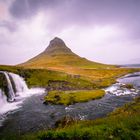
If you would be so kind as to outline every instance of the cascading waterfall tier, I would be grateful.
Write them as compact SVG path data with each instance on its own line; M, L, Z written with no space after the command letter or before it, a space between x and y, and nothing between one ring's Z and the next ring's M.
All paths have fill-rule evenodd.
M25 82L22 77L21 77L18 75L13 73L9 73L9 75L12 79L12 80L14 83L15 89L16 91L14 92L18 93L25 92L29 89L28 88Z
M13 102L15 98L15 94L13 88L10 78L7 72L3 72L3 73L5 76L7 83L8 92L6 93L7 97L7 101L12 102Z
M5 94L4 92L6 91L2 91L2 88L0 91L1 96L0 94L0 100L3 100L3 98L6 98L8 102L14 102L15 99L17 95L22 96L22 94L28 90L28 88L23 78L16 74L10 72L0 71L0 73L4 75L5 77L6 83L7 81L7 89Z

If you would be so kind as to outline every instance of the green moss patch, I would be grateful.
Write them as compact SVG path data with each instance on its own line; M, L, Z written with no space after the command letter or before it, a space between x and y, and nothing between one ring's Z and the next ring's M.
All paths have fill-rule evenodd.
M103 90L99 90L100 89L96 90L84 90L80 91L82 90L78 91L51 91L47 93L49 94L45 97L45 101L46 103L59 104L69 105L72 104L79 102L85 102L91 100L98 99L104 96L105 92Z

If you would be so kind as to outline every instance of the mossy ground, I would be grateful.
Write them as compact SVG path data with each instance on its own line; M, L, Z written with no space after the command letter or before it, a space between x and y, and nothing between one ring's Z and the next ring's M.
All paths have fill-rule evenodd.
M105 92L103 90L99 90L99 89L97 90L84 90L80 91L82 90L78 91L52 91L48 92L48 94L45 98L45 102L47 103L58 104L62 104L66 105L73 104L79 102L84 102L95 99L98 99L104 96Z

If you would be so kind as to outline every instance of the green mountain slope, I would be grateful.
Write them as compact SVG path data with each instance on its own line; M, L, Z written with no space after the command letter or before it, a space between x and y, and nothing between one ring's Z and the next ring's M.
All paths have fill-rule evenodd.
M65 45L64 41L57 37L52 40L51 40L49 45L44 52L43 52L37 56L22 64L19 65L28 68L33 68L50 69L62 71L74 73L77 71L87 69L108 68L112 68L115 66L107 65L90 61L85 58L83 58L79 56L74 53Z

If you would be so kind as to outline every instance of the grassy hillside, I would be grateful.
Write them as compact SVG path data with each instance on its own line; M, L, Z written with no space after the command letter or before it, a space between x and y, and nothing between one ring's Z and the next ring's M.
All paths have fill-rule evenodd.
M88 60L84 58L82 58L74 54L57 54L49 55L45 53L43 53L38 56L21 65L22 66L32 68L44 68L42 69L46 68L58 70L65 71L69 71L69 73L71 69L84 69L88 68L92 69L97 68L111 68L114 66L106 65L102 64L93 62Z
M98 89L106 87L114 83L115 82L117 77L120 77L128 73L137 72L135 71L140 71L140 69L126 69L122 68L108 69L87 69L84 71L77 71L78 74L69 74L64 72L60 72L52 70L42 69L26 69L21 67L7 66L0 66L0 71L8 71L16 73L24 77L29 87L37 87L35 86L45 87L49 89L50 90L71 90L78 89L76 90L83 89Z
M16 73L25 78L25 80L29 87L45 87L50 90L56 89L58 90L65 89L69 90L67 89L90 89L94 88L94 86L90 79L85 79L85 77L74 75L67 74L63 72L59 72L45 69L24 69L20 67L6 66L0 66L0 71L7 71ZM1 80L0 82L2 82Z

